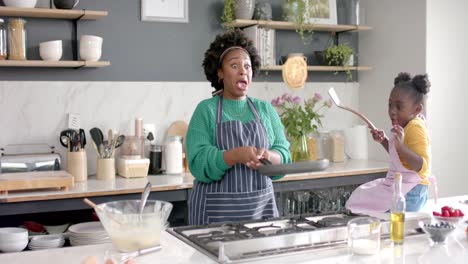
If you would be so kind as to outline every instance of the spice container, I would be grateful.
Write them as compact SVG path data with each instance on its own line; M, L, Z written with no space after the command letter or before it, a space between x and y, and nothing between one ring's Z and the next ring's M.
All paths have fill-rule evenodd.
M308 136L308 142L307 142L309 154L310 156L310 160L317 160L318 156L318 140L319 138L317 134L313 133Z
M19 18L13 18L9 20L8 33L8 50L9 48L8 55L9 53L8 60L26 60L26 35L25 26L26 20Z
M178 136L169 136L166 141L165 148L166 174L179 174L184 171L183 164L183 154L182 141L182 137Z
M7 44L6 33L6 29L5 25L4 20L0 18L0 60L6 60L7 56Z
M345 160L345 154L344 149L345 141L343 133L340 131L332 131L330 135L331 139L331 161L334 162L344 162Z

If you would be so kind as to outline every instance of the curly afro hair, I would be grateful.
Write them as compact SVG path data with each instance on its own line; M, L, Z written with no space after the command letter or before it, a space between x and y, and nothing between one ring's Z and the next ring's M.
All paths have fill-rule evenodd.
M235 46L239 46L245 49L249 53L252 65L253 77L256 76L260 68L260 58L257 51L252 42L244 35L243 31L237 29L235 30L231 30L223 34L217 35L214 41L210 45L209 49L205 52L205 56L203 62L204 71L206 76L207 80L211 82L211 86L215 88L217 91L223 89L223 83L218 81L218 76L217 71L221 68L222 64L219 60L222 53L228 48Z
M407 72L400 72L394 81L395 88L399 88L404 90L409 93L412 98L413 98L414 102L418 104L422 102L424 97L430 90L431 85L428 78L428 74L420 74L413 77Z

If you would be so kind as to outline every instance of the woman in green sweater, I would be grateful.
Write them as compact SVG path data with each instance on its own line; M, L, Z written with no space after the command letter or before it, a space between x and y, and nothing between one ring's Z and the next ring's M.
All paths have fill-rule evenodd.
M289 143L285 137L283 126L277 113L270 103L246 96L253 78L260 68L260 59L256 49L240 30L234 30L218 36L205 53L203 64L207 79L215 89L212 97L199 103L191 119L187 134L187 154L190 170L195 178L193 189L189 198L189 224L196 225L223 222L234 222L279 216L273 190L272 180L283 176L268 177L261 175L257 169L262 164L259 159L267 159L273 164L290 163Z

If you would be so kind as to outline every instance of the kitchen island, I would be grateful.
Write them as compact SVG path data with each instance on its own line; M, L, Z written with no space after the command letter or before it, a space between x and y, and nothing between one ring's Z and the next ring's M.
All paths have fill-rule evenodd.
M142 178L125 178L117 176L115 180L107 181L96 180L95 176L90 176L87 182L76 182L73 187L68 190L43 190L12 192L0 196L0 215L11 215L89 209L87 205L81 200L86 197L97 203L126 199L139 199L141 191L149 180L152 185L152 191L149 198L173 202L187 202L194 178L190 173L178 175L152 175ZM275 192L303 190L360 184L377 178L384 177L388 168L388 162L366 160L349 160L343 163L331 163L327 170L305 173L289 174L274 183Z
M468 242L464 230L467 225L463 222L457 225L455 232L448 238L446 244L432 246L426 235L421 235L407 238L403 246L392 247L388 240L384 240L381 246L380 254L369 256L352 256L348 254L347 248L342 246L337 248L316 251L281 257L268 258L263 260L248 262L252 263L367 263L438 263L465 263L468 256ZM99 245L84 246L36 251L31 251L16 253L0 254L0 263L7 263L11 264L20 263L51 264L56 263L80 263L88 256L96 256L100 263L104 263L105 252L113 246L110 244L103 244ZM138 258L136 262L142 264L149 263L218 263L168 233L164 233L162 239L163 250ZM458 202L468 200L468 195L439 199L437 206L431 199L424 208L423 212L429 213L433 211L439 211L441 206L446 205L452 206L468 213L468 205ZM465 215L464 220L468 219Z

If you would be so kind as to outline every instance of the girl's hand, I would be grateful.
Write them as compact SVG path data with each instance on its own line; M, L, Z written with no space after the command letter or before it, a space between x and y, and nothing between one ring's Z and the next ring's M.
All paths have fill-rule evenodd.
M397 151L404 145L404 128L398 125L393 125L391 131L393 134L395 138L395 147Z
M257 149L257 153L258 161L252 160L246 163L246 167L247 166L252 169L259 169L257 168L264 165L260 162L260 159L270 159L270 153L267 149L261 148L259 149Z
M251 168L253 168L253 164L260 163L259 159L261 156L261 152L259 156L259 151L257 148L249 146L243 146L245 147L240 147L235 149L236 153L236 158L238 162L243 164Z
M375 129L370 131L375 142L381 143L385 141L387 137L386 136L384 131L379 129Z

